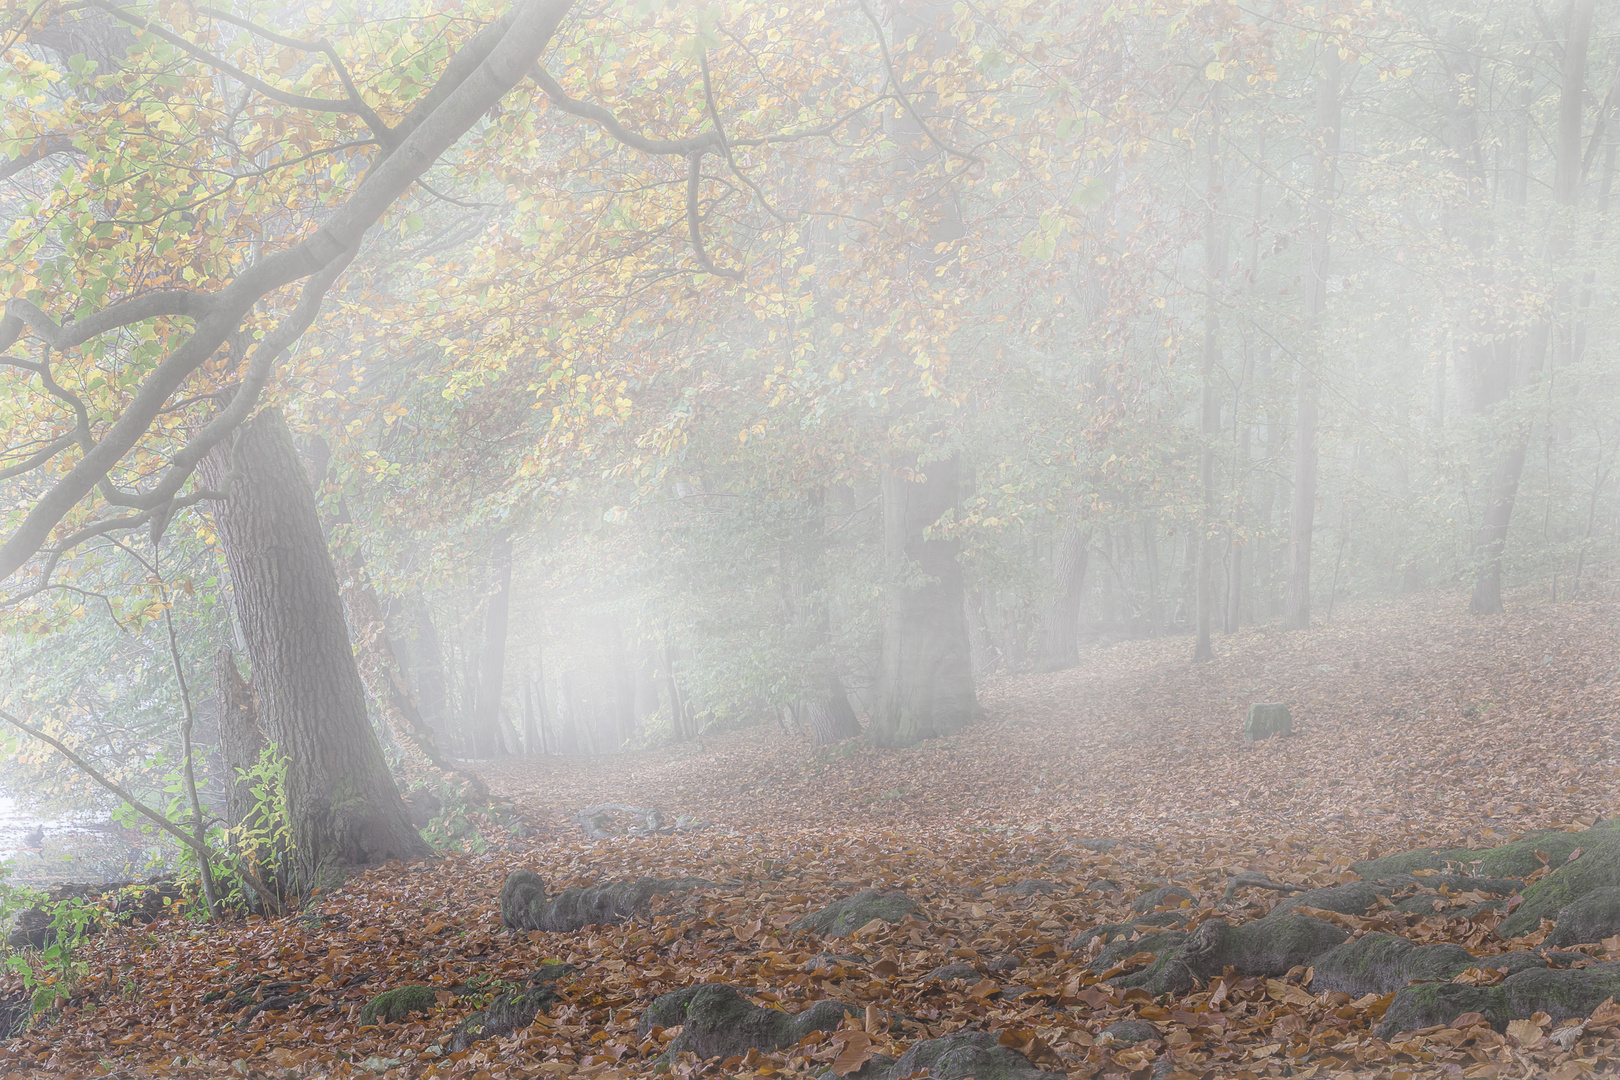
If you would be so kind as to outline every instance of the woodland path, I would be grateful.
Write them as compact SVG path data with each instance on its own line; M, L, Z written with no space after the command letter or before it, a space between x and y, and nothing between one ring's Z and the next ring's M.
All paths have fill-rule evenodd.
M636 1030L659 994L721 981L795 1014L829 997L866 1012L840 1032L743 1061L677 1061L674 1076L816 1077L853 1048L895 1055L923 1040L987 1031L1069 1080L1093 1076L1551 1077L1576 1080L1620 1061L1620 1011L1606 1004L1578 1042L1561 1048L1546 1017L1497 1033L1475 1021L1385 1043L1372 1033L1392 994L1359 998L1305 990L1304 966L1282 977L1227 980L1163 1002L1093 984L1087 930L1134 921L1133 900L1167 881L1187 889L1189 914L1244 925L1268 913L1277 895L1251 887L1223 906L1223 886L1245 869L1300 888L1338 885L1354 859L1413 847L1498 844L1528 828L1578 828L1615 811L1615 717L1620 714L1620 604L1520 605L1501 618L1469 619L1458 596L1434 594L1346 610L1336 624L1300 635L1257 630L1219 641L1217 661L1194 668L1187 639L1127 643L1093 652L1076 671L999 680L981 690L988 717L961 735L902 752L873 752L857 741L817 751L769 726L684 746L590 760L511 760L478 768L529 824L520 832L473 813L485 850L368 871L288 917L208 925L178 917L98 936L80 955L89 967L64 1015L0 1046L0 1077L364 1077L488 1080L649 1077L671 1035ZM498 898L508 874L534 870L550 890L641 876L703 876L715 886L658 899L633 924L527 936L502 926ZM560 999L531 1025L454 1053L450 1038L504 986L518 986L551 959L575 965ZM789 927L808 913L865 887L900 888L921 905L917 919L830 941ZM571 815L609 800L701 816L710 826L669 836L588 839ZM1486 968L1507 946L1484 920L1384 913L1349 922L1364 931L1392 929L1419 943L1464 943ZM388 1024L361 1024L360 1008L380 991L416 984L432 989L431 1009ZM1299 735L1243 745L1240 717L1252 700L1288 701ZM1122 1022L1154 1024L1148 1043L1110 1041ZM975 967L970 980L950 985L934 972L962 960ZM1612 958L1620 938L1587 945L1583 964ZM2 977L0 1003L17 998L16 978Z

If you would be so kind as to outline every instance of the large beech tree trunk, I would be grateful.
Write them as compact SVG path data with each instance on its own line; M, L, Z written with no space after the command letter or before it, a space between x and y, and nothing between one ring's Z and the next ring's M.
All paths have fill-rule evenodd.
M878 700L865 736L879 746L900 747L959 731L974 719L979 710L971 672L971 659L964 607L964 584L955 541L925 537L925 531L957 508L959 467L954 457L918 468L912 459L885 460L883 487L886 562L893 580L884 634Z
M309 482L283 415L272 407L244 424L230 453L214 452L201 469L206 483L229 496L215 505L214 522L231 574L235 606L251 659L256 700L264 733L288 759L287 794L299 878L307 886L317 882L324 867L426 858L430 850L410 823L366 713L364 691L348 636L332 561L323 536Z

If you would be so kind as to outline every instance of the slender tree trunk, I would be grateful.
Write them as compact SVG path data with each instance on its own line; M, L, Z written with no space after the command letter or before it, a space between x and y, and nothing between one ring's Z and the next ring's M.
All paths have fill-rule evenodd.
M1210 93L1210 125L1207 154L1204 290L1204 315L1201 382L1201 440L1199 470L1202 503L1201 518L1197 526L1195 639L1194 663L1214 659L1211 635L1215 602L1213 576L1216 499L1214 460L1215 443L1220 431L1219 405L1214 378L1221 359L1219 339L1220 324L1216 293L1225 256L1218 212L1220 189L1220 82L1212 82Z
M662 650L663 656L663 666L666 688L670 703L672 732L677 741L685 741L693 735L688 726L686 706L679 691L675 676L675 658L673 649L666 640Z
M1088 560L1090 532L1073 522L1065 525L1060 535L1054 558L1052 597L1042 620L1040 644L1036 670L1050 672L1074 667L1078 662L1078 624Z
M889 747L909 746L927 738L953 734L969 724L978 713L964 610L964 589L956 542L924 535L927 529L957 510L959 465L955 457L930 463L920 470L911 458L884 461L883 491L886 563L892 578L876 709L866 734L873 743Z
M485 613L484 637L477 674L477 687L472 714L472 750L475 757L495 757L501 753L500 711L504 679L504 666L509 617L513 542L510 528L499 531L493 542L489 562L492 580Z
M862 734L859 721L849 702L848 695L841 681L836 676L828 675L823 693L802 700L800 714L812 733L817 746L829 745Z
M228 828L235 829L248 819L255 806L251 783L243 774L257 765L266 743L257 718L252 688L240 675L229 647L221 646L215 655L215 693L219 723L220 758L224 769L223 784Z
M1573 0L1567 7L1555 155L1554 200L1557 208L1548 228L1546 255L1549 274L1556 283L1552 308L1542 323L1531 330L1517 373L1510 370L1510 388L1536 382L1551 350L1573 348L1573 314L1570 287L1563 277L1583 169L1582 129L1587 61L1595 0ZM1478 545L1483 560L1469 606L1475 614L1501 613L1503 564L1508 533L1531 434L1529 423L1521 423L1494 471Z
M302 882L314 886L328 866L374 864L394 859L413 860L426 857L430 850L410 823L366 713L365 695L348 637L332 562L319 524L313 493L284 418L272 407L243 425L231 451L218 450L203 463L204 482L229 496L214 506L215 527L233 579L235 607L246 639L265 733L288 758L287 795L294 836L294 856Z
M1316 132L1322 143L1316 157L1311 213L1312 233L1309 268L1305 285L1305 361L1299 366L1296 407L1296 450L1290 524L1290 551L1284 622L1289 629L1308 629L1311 618L1311 562L1318 464L1317 436L1319 394L1319 369L1323 361L1321 316L1325 310L1330 259L1330 242L1341 120L1340 61L1336 47L1330 41L1322 47L1322 69L1317 76Z

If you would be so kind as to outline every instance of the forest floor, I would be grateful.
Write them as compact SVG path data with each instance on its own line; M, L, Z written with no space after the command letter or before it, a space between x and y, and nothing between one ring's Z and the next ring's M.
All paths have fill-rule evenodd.
M16 1075L508 1077L649 1077L672 1030L637 1033L637 1021L656 995L698 982L727 982L791 1013L827 996L870 1008L827 1037L727 1062L676 1058L675 1076L813 1076L957 1030L988 1030L1057 1075L1471 1077L1606 1075L1620 1068L1616 1029L1602 1018L1567 1048L1522 1025L1506 1036L1480 1027L1383 1041L1370 1034L1389 998L1349 1002L1302 987L1303 969L1280 979L1227 980L1174 1002L1111 992L1069 947L1080 930L1125 920L1137 895L1169 881L1188 889L1200 914L1213 914L1232 875L1253 870L1302 887L1340 883L1352 861L1419 847L1495 846L1531 829L1579 829L1614 814L1620 762L1620 604L1516 604L1505 617L1469 618L1455 594L1430 594L1343 610L1331 625L1298 634L1262 627L1216 640L1217 660L1193 666L1188 638L1128 642L1090 652L1074 671L989 680L980 690L987 717L959 735L896 753L853 742L817 749L771 725L658 750L589 759L514 759L474 767L527 823L521 834L478 815L485 851L367 872L289 918L236 920L221 927L180 919L108 932L85 947L73 1005L0 1047L0 1080ZM509 872L533 869L553 888L646 876L702 876L716 885L654 903L644 921L565 934L515 933L501 926L498 895ZM475 1009L549 959L579 968L556 1007L513 1035L449 1054L446 1037ZM824 945L846 960L816 969L821 940L787 926L806 913L867 887L902 889L921 906L917 918ZM590 840L574 819L581 808L611 801L697 817L706 827L668 835ZM1421 942L1456 940L1483 957L1512 947L1491 935L1493 920L1410 917L1397 929ZM415 982L436 988L435 1006L397 1023L361 1026L359 1008L378 991ZM1245 745L1241 719L1252 701L1287 702L1296 734ZM1263 915L1277 897L1251 888L1218 913L1235 924ZM1141 1044L1109 1040L1102 1029L1131 1017L1153 1021L1160 1035ZM927 976L954 958L978 965L982 977L952 985ZM1033 878L1057 890L1024 896L1011 887ZM998 973L985 962L1006 954L1024 966Z

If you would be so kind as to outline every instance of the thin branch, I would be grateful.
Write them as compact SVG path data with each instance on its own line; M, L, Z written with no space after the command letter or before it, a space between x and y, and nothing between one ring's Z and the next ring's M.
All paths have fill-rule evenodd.
M312 97L281 90L168 30L107 0L87 0L91 5L138 29L163 39L204 64L228 75L265 96L295 108L355 115L365 119L362 110L371 111L363 105L357 107L354 100ZM385 143L393 137L393 130L385 126L379 131L373 129L379 140Z
M7 480L34 470L44 465L61 452L77 442L76 434L62 436L48 444L32 456L15 465L0 469L0 481Z
M753 191L763 209L786 225L789 219L772 206L766 198L764 193L738 166L726 137L716 103L705 49L698 54L707 111L719 143L719 148L734 174Z
M93 337L117 328L163 315L204 318L214 310L214 296L188 290L163 290L119 301L82 319L62 326L31 301L15 297L6 301L4 317L0 317L0 354L18 340L26 327L57 351L69 351ZM6 359L22 367L27 363Z
M0 164L0 181L6 180L36 163L57 154L74 152L76 149L71 138L67 136L53 136L37 139L34 143L33 147L27 152Z
M700 164L703 152L698 150L689 156L687 187L687 217L689 237L695 257L704 270L717 276L733 280L741 280L741 273L717 267L705 251L701 231L701 217L699 208Z
M955 148L935 135L906 94L894 64L881 24L865 0L858 0L859 6L872 26L881 50L889 82L896 97L924 135L939 149L947 154L981 164L983 160L977 156Z
M247 30L251 33L284 46L304 51L318 51L324 54L336 72L357 113L384 146L391 149L398 140L395 132L363 99L347 68L342 62L332 42L325 38L315 42L309 42L279 34L241 17L214 8L200 7L197 12L203 16L227 22Z
M646 153L671 156L687 156L720 146L720 136L715 130L685 139L671 140L648 138L628 129L608 110L599 105L571 98L541 64L536 63L529 72L529 76L543 91L550 102L569 114L592 121L621 143Z

